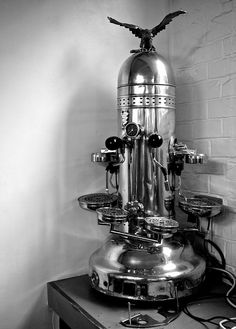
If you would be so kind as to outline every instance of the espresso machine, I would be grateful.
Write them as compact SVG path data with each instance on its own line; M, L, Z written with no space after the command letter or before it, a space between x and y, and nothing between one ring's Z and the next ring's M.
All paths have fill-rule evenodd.
M171 301L194 294L204 281L207 263L184 234L189 230L199 232L198 224L193 227L180 227L175 208L179 206L187 213L202 216L214 216L220 212L221 205L201 196L189 198L181 195L181 176L185 163L194 164L203 162L205 157L178 140L175 135L175 83L172 69L165 59L156 50L152 43L153 37L167 26L174 17L186 13L182 11L177 11L166 16L160 24L150 30L141 28L135 25L120 22L108 16L111 23L127 28L137 37L141 39L140 48L132 51L121 67L118 78L117 95L118 133L106 139L104 147L100 151L91 154L91 161L104 166L105 188L103 193L94 193L81 196L78 200L82 208L96 213L98 225L110 225L110 234L106 242L91 255L89 262L89 276L92 288L104 294L133 301L155 302L160 301Z

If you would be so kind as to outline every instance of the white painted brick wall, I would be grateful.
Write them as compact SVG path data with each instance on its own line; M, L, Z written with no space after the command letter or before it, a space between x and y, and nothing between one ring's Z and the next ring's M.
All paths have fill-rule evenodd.
M221 41L218 41L217 39L217 41L207 44L200 46L196 49L194 51L191 56L191 57L193 63L197 63L202 62L207 63L212 60L217 60L215 59L221 58L223 49Z
M219 139L215 139L211 140L211 154L209 154L209 156L224 157L226 157L230 159L236 157L236 137L235 139L227 138L217 138Z
M236 137L236 117L227 117L229 118L224 118L222 119L223 127L223 136L231 138L232 137Z
M224 58L216 61L212 61L208 63L208 76L209 78L213 78L224 77L236 73L236 57L235 55L233 56Z
M182 83L180 82L184 82L185 84L197 82L196 81L206 80L207 78L207 72L208 72L206 63L202 63L186 68L180 68L176 73L176 82L178 85Z
M231 35L233 36L227 37L223 40L223 47L224 55L226 56L231 54L236 53L236 37L235 35Z
M176 135L177 135L179 140L192 140L193 136L193 128L191 123L183 123L185 124L179 123L177 127L176 128Z
M228 165L226 173L226 177L229 179L234 180L236 181L236 159L233 159L228 161ZM236 195L235 193L235 197L236 199Z
M208 117L210 118L223 117L228 118L233 118L231 117L235 116L236 108L236 97L222 97L212 100L208 101Z
M203 139L201 140L194 140L193 142L194 148L198 150L199 153L204 153L202 154L208 155L210 154L210 150L211 146L209 139Z
M178 108L178 112L176 114L176 121L182 122L186 122L194 120L203 119L207 119L207 105L208 107L207 101L201 101L199 102L194 102L179 104Z
M194 139L203 138L212 138L221 136L222 134L221 120L217 119L210 119L208 120L196 120L193 124L193 137Z
M176 136L201 152L208 155L208 163L201 166L185 165L185 170L182 176L182 187L184 191L190 191L196 193L202 192L210 195L222 197L225 208L224 213L214 218L214 240L221 248L225 255L228 269L236 273L236 0L231 1L209 0L171 0L171 12L181 8L187 11L187 15L177 18L170 28L170 39L172 64L175 72L177 88L176 93L177 102L176 125Z
M183 190L187 190L199 193L208 193L209 184L208 182L209 178L202 174L196 174L196 172L193 176L192 173L183 173L182 176L182 186Z
M222 80L222 96L235 96L236 94L236 78L233 78L229 75Z

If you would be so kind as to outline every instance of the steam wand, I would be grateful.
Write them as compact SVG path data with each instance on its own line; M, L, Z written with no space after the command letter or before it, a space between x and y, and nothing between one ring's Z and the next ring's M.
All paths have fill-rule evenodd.
M163 173L164 179L164 184L166 191L170 191L170 187L168 179L167 170L162 164L158 161L157 160L153 154L153 162L160 168L162 173Z

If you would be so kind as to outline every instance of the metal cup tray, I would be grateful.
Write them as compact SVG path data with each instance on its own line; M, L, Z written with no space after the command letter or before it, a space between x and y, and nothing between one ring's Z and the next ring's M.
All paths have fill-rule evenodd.
M179 226L179 223L176 221L165 217L161 217L155 216L157 217L146 217L144 221L145 222L145 226L148 231L155 233L175 233L177 230Z
M194 215L200 217L213 217L217 215L221 212L222 206L222 204L218 202L211 197L203 196L193 196L195 197L185 198L179 200L179 206L181 210L182 210L189 215Z
M79 205L84 209L86 210L90 210L95 211L99 208L104 207L114 206L117 203L118 197L117 195L105 193L92 193L94 194L90 194L84 195L78 198Z
M112 224L125 222L127 219L128 212L120 208L103 207L96 210L97 214L98 222L101 224Z

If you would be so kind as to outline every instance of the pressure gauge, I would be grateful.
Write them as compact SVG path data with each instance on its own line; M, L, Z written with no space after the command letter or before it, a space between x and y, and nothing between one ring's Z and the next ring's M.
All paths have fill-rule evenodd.
M139 125L133 122L131 122L127 124L126 127L125 126L127 136L131 138L134 138L138 136L141 130Z

